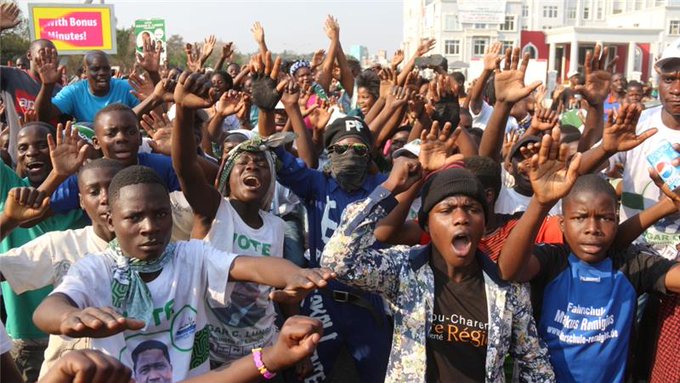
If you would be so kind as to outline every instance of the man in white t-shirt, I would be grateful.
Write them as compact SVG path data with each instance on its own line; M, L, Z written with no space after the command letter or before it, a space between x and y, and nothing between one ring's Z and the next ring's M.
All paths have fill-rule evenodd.
M107 219L108 227L117 235L104 252L85 257L73 265L61 283L48 298L41 303L34 317L37 327L51 334L93 338L91 346L115 357L129 367L133 367L132 352L144 342L152 340L160 342L167 347L174 381L208 371L209 340L206 299L223 304L227 303L229 290L227 282L242 281L265 283L284 289L273 294L278 299L298 299L312 289L325 286L333 274L328 271L301 269L289 262L275 257L243 257L220 251L203 241L170 243L172 220L167 188L158 175L148 167L134 165L120 171L113 179L109 188L109 205L111 212Z

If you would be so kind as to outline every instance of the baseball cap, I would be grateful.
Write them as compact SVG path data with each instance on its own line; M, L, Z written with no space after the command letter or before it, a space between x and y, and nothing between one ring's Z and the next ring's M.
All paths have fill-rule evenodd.
M392 158L396 158L403 155L408 153L414 155L416 158L419 157L421 141L420 139L416 139L409 142L402 147L398 149L393 153Z
M567 78L570 78L579 74L579 71L577 70L573 70L569 72L568 71Z
M680 62L680 37L679 39L674 40L671 44L664 49L661 58L656 62L654 66L655 70L660 71L665 65L674 61Z

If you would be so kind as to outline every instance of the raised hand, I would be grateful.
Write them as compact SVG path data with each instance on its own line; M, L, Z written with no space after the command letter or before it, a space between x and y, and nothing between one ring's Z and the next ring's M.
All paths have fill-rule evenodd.
M95 350L74 350L62 355L52 368L40 379L40 383L84 382L93 383L120 382L125 383L132 382L131 377L132 371L127 367L115 358Z
M328 280L335 279L336 274L329 269L325 268L314 268L310 269L298 269L297 273L286 276L286 286L280 290L273 290L270 294L270 299L280 303L298 303L310 292L318 288L325 288L328 284Z
M73 129L71 121L67 121L65 128L62 124L58 124L56 134L56 143L54 137L49 133L47 138L53 170L60 176L67 177L77 172L84 162L86 158L88 147L86 143L79 137L77 129Z
M198 52L198 47L195 46L189 43L185 44L185 52L187 56L187 66L190 71L195 72L199 71L201 69L201 65Z
M323 333L323 326L321 321L309 317L299 316L293 316L288 318L282 327L278 337L273 346L264 349L262 357L265 365L270 371L278 371L287 367L291 366L312 354L320 340Z
M379 94L381 98L386 98L391 91L393 86L397 85L398 79L396 71L389 68L383 68L378 72L378 76L381 81L380 85Z
M532 92L541 85L541 81L536 81L528 86L525 86L524 79L529 60L529 53L525 54L520 63L520 50L517 46L514 50L507 49L505 55L505 63L503 72L500 68L500 62L496 63L495 76L495 92L497 102L513 104L528 96Z
M559 122L559 114L554 110L542 108L537 107L533 117L532 118L530 128L532 130L532 134L539 132L543 132L548 130L552 130Z
M394 55L391 61L390 68L394 71L396 72L398 67L404 59L404 54L403 50L399 49L395 51Z
M174 100L178 107L181 107L189 109L200 109L207 108L213 105L214 103L209 93L211 86L208 76L198 73L192 73L188 71L184 71L180 76L175 87L174 94Z
M147 40L143 42L142 53L136 52L136 62L145 70L150 73L155 73L159 71L160 67L160 62L161 54L163 50L161 41L157 41L155 44L152 40Z
M543 136L538 154L533 156L531 159L528 172L534 194L534 198L541 204L546 206L551 205L569 193L569 191L578 177L578 169L581 159L581 153L575 154L572 158L571 163L567 163L569 151L567 144L560 145L560 132L559 128L554 128L551 133Z
M317 131L323 132L325 128L330 120L332 114L329 109L330 107L327 102L319 101L320 103L316 108L312 110L309 116L313 129Z
M504 135L504 140L501 151L501 156L505 159L505 163L509 161L509 154L512 148L517 142L519 140L520 136L516 129L513 129Z
M427 173L438 170L455 162L463 159L461 155L452 155L456 146L455 142L460 134L461 128L457 128L452 132L453 127L448 121L440 132L440 125L438 121L433 121L431 128L427 131L421 132L421 141L419 159L423 169Z
M490 72L495 70L499 65L503 57L500 53L502 47L502 43L497 41L489 46L486 51L483 57L484 69L485 70Z
M14 3L9 2L7 3L0 3L0 31L13 28L18 25L21 21L20 16L20 10L18 6Z
M300 97L300 89L297 82L290 78L286 86L283 91L282 97L281 98L281 102L287 107L298 105Z
M391 191L394 195L399 194L407 190L417 182L421 180L423 175L423 168L417 159L404 156L399 156L393 160L393 166L387 180L382 184L386 189Z
M270 51L268 51L263 58L260 54L253 55L250 65L250 70L253 79L252 86L252 98L255 105L265 110L273 110L278 102L285 87L289 81L286 79L277 84L278 76L281 64L281 58L278 56L273 63Z
M436 39L426 39L421 42L416 51L415 54L419 57L424 55L428 52L433 49L436 43Z
M265 42L265 33L263 28L260 23L261 22L255 22L252 27L251 30L253 37L258 44L264 44Z
M241 101L241 93L232 89L222 94L216 106L216 111L220 116L225 117L236 113L238 105Z
M55 84L59 82L61 78L61 74L58 69L58 58L56 49L52 48L43 48L45 49L40 49L36 58L37 71L43 84Z
M151 111L150 114L143 114L140 124L151 140L149 143L154 152L163 154L169 156L171 155L172 123L165 112L160 117L155 111Z
M206 62L207 59L209 58L213 51L216 43L216 39L215 35L211 35L207 37L206 37L204 41L200 58L200 61L201 65Z
M321 49L319 50L318 50L314 53L310 62L310 66L312 69L316 68L322 64L325 54L325 50Z
M680 188L673 190L670 189L669 185L664 182L659 175L656 170L652 167L648 167L648 170L650 177L658 188L660 189L667 199L668 198L675 206L677 211L680 211Z
M340 29L338 21L332 15L328 15L324 25L324 29L328 38L335 41L339 40Z
M606 152L611 154L631 150L639 145L658 131L658 129L654 128L648 130L638 135L636 133L636 126L642 110L640 106L636 104L625 104L620 107L618 114L614 118L614 111L609 111L608 120L604 127L602 139L602 149Z
M44 192L32 187L20 187L10 189L8 194L2 214L11 220L19 224L35 220L43 216L49 208L49 198Z
M234 43L232 42L227 42L222 48L222 52L221 57L225 60L229 60L233 54L234 52Z
M618 56L608 64L605 63L608 52L607 46L603 50L600 44L595 46L594 52L588 51L586 54L584 66L585 70L585 84L576 86L574 90L582 95L585 100L592 106L603 104L609 93L612 74L611 69L617 60Z
M411 95L411 90L405 87L393 86L391 91L386 97L385 101L385 105L395 109L401 107L406 104L409 99Z
M143 328L145 324L143 321L132 318L126 318L121 315L114 309L110 307L105 307L99 308L93 307L89 307L82 310L76 310L70 313L62 322L60 326L60 334L74 338L86 337L95 338L105 338L122 332L126 330L139 330Z
M139 101L143 101L147 98L153 94L155 86L151 80L146 76L139 75L135 73L131 73L128 79L128 84L134 89L129 92L134 95Z

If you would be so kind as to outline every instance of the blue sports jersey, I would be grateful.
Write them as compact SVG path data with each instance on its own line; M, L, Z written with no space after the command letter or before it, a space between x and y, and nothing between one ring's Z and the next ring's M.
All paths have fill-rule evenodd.
M93 95L90 91L87 80L81 80L71 85L64 87L56 96L52 98L52 102L62 113L72 115L78 122L93 122L95 116L98 111L110 104L121 103L126 105L132 108L139 104L139 100L129 92L133 90L127 80L112 78L110 84L110 89L108 95L100 97Z
M540 245L534 250L541 265L541 273L532 282L533 295L541 295L533 309L541 315L537 321L539 334L546 343L557 380L561 382L624 382L638 294L645 292L665 292L664 274L675 264L637 245L618 252L610 250L605 259L597 263L587 263L580 260L569 250L568 245Z
M149 167L155 171L164 180L169 192L181 190L178 179L172 165L171 158L164 155L152 153L138 153L138 164ZM56 213L64 213L74 209L80 209L79 200L79 191L76 175L72 175L66 181L62 183L52 195L50 201L50 208Z

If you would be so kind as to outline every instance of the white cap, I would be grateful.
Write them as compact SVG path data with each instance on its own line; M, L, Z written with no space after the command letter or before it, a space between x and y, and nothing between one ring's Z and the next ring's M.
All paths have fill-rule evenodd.
M568 79L574 76L579 74L579 71L578 70L575 70L568 72L567 77Z
M672 61L676 61L680 62L680 37L679 39L674 40L671 44L664 49L661 58L656 62L654 66L658 72L663 66Z
M396 158L404 154L409 153L416 156L417 157L419 156L420 150L421 141L420 139L416 139L406 144L401 148L396 150L391 157Z

